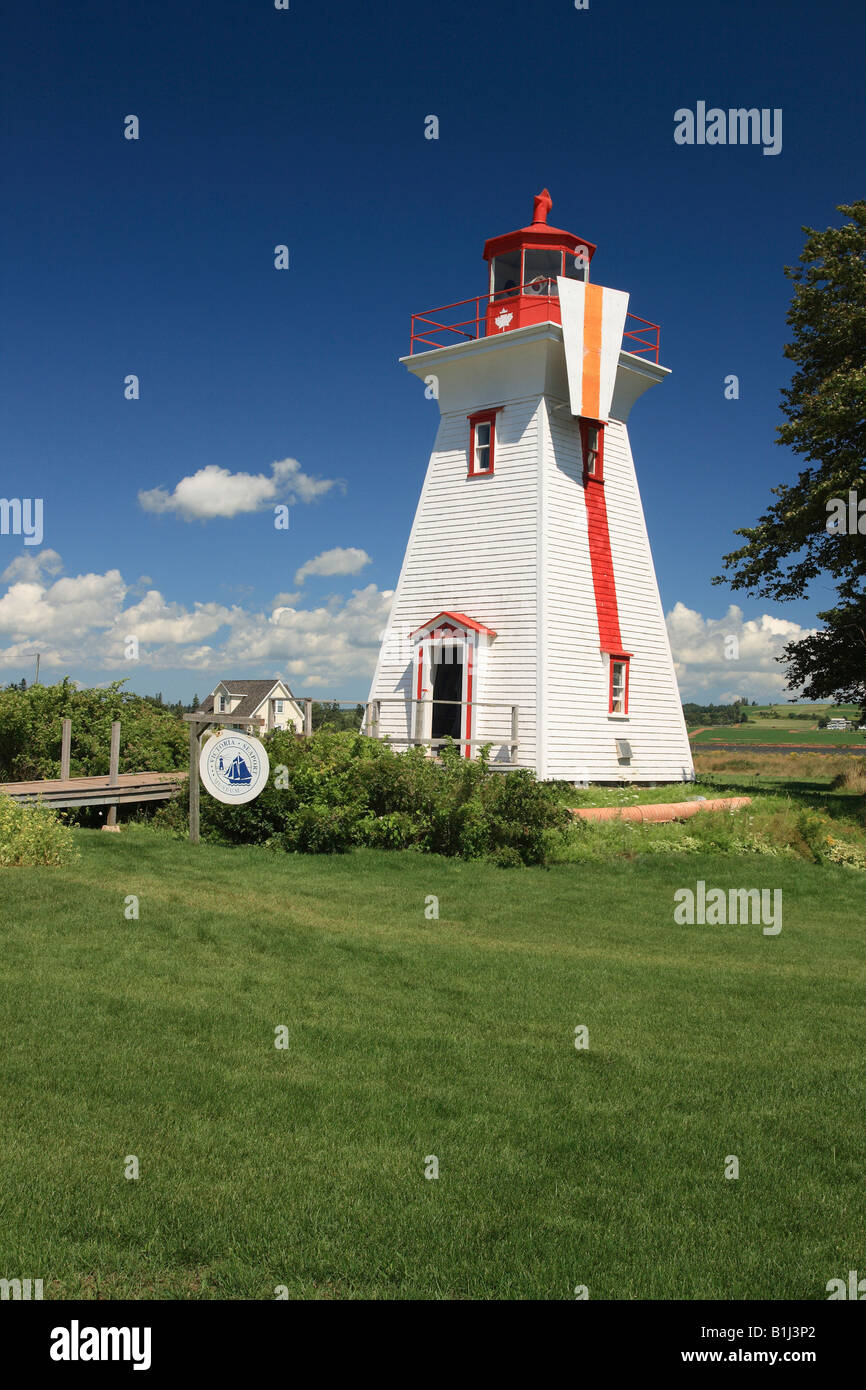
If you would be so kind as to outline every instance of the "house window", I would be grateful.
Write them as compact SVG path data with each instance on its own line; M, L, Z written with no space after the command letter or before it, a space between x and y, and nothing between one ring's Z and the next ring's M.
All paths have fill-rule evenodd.
M495 439L495 425L497 410L478 413L469 417L470 431L468 476L479 476L492 474L494 470Z
M227 697L222 694L219 698L218 712L227 712L229 708L229 702Z
M275 700L275 713L281 715L283 714L283 700Z
M603 479L604 449L604 426L595 421L587 420L581 420L580 426L583 456L584 479L592 478L599 482Z
M628 715L629 659L612 657L610 663L610 679L609 712L613 714Z

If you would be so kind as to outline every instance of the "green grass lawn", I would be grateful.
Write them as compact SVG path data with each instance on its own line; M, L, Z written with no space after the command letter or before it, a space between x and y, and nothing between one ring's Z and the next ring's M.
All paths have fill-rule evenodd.
M80 831L81 862L65 869L4 869L0 883L3 1126L0 1153L0 1276L44 1278L46 1297L270 1298L281 1283L297 1298L568 1298L583 1283L593 1299L825 1298L827 1280L865 1266L863 1163L862 999L866 966L866 877L846 869L751 857L673 856L511 871L406 852L304 857L181 843L130 825L119 836ZM785 925L777 938L758 927L674 926L673 892L702 878L711 886L782 888ZM126 895L139 896L140 920L124 920ZM739 1156L740 1179L724 1180L726 1155ZM589 1051L574 1049L574 1028L589 1027ZM139 1157L140 1179L124 1179L126 1155ZM426 896L439 897L440 920L425 919ZM426 1156L438 1156L440 1179L424 1179ZM288 1026L289 1049L274 1048L274 1029Z

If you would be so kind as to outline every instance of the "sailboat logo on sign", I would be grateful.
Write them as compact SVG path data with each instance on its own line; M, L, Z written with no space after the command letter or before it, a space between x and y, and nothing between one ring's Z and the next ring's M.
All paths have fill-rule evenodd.
M224 773L230 784L249 786L252 781L252 775L247 764L239 753L237 753L226 771L224 755L220 755L218 762L218 771Z
M200 756L200 773L202 785L215 798L227 804L241 804L256 798L266 785L269 773L269 761L263 745L257 739L238 733L231 733L212 738L206 742Z

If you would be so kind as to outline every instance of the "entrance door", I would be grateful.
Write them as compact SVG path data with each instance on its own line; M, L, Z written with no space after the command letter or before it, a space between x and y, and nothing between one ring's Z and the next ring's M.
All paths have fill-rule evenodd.
M460 704L440 703L446 701L462 701L463 665L462 656L462 647L444 645L433 651L433 688L431 736L433 740L451 737L458 743L461 735L463 709Z

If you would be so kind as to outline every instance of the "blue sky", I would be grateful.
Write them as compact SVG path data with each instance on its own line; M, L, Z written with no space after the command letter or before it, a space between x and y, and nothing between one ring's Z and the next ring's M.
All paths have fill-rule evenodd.
M546 184L555 200L550 220L598 243L592 278L630 292L633 311L662 325L662 361L674 375L636 407L629 428L684 698L782 695L773 655L785 636L807 628L832 591L819 583L809 602L778 606L710 586L738 526L751 524L798 461L773 442L789 365L783 355L790 287L781 270L802 250L802 226L838 222L835 205L863 196L864 85L858 72L866 12L856 0L739 0L710 8L685 0L595 0L579 12L571 0L440 0L434 5L294 1L282 12L269 1L15 6L4 31L0 132L8 215L2 231L2 496L44 498L43 547L0 535L0 681L31 677L37 650L46 681L68 674L91 683L129 676L131 688L189 699L223 677L287 673L298 694L363 698L435 432L436 406L401 366L411 312L485 292L484 239L528 222L534 193ZM783 150L771 157L755 146L678 146L673 139L675 110L708 106L782 108ZM198 512L231 496L260 509L202 520ZM722 659L722 633L741 632L740 663ZM274 530L272 504L293 499L289 531ZM140 661L123 659L125 634L140 634ZM274 245L289 246L290 270L274 270ZM123 399L126 374L140 377L140 400ZM123 139L126 115L139 116L140 139ZM725 400L724 378L737 374L741 398ZM424 139L426 115L439 116L439 140ZM725 615L734 600L746 626Z

